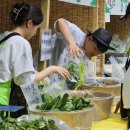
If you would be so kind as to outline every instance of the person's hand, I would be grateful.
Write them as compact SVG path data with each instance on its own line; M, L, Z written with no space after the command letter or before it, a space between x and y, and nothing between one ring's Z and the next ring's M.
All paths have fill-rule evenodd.
M119 101L116 105L116 107L114 113L117 113L120 108L121 104L121 101Z
M50 66L52 70L53 73L56 73L62 76L64 79L67 79L71 76L70 75L67 69L62 67L56 66Z
M72 43L67 46L70 56L71 55L75 57L81 57L79 56L84 55L83 51L74 43Z

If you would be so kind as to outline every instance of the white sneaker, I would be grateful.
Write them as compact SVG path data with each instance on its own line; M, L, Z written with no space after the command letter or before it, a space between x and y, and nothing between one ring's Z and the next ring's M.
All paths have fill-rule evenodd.
M125 117L120 119L125 120L129 118L127 117Z

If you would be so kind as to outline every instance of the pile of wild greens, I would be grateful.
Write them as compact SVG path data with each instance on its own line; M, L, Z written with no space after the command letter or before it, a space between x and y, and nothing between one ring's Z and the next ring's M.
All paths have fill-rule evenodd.
M58 96L54 98L53 98L48 94L46 94L42 95L42 98L44 103L40 105L38 105L37 104L36 109L39 109L43 111L68 111L68 112L77 110L81 110L86 108L90 108L92 105L90 104L90 100L85 99L87 98L81 97L75 97L69 98L69 96L67 93L62 96L64 97Z
M35 120L27 121L24 120L19 122L15 119L11 118L8 118L2 122L0 122L0 130L61 130L55 125L55 121L50 119L47 120L42 117L40 118Z
M72 61L67 65L67 70L68 70L71 76L73 76L73 78L78 82L72 82L69 80L66 81L67 85L69 89L77 89L83 84L84 80L84 69L85 71L84 67L84 63L85 62L81 61L79 66L76 62Z
M127 57L128 56L130 55L130 45L129 45L126 50L125 52Z

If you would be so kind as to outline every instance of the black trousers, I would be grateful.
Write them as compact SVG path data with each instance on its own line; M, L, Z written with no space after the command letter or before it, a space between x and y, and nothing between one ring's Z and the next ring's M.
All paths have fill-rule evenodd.
M128 130L130 127L130 109L127 109L128 122Z
M24 114L28 114L27 105L25 98L20 87L15 84L13 80L12 82L11 88L10 101L10 105L23 106L25 106L25 108L14 113L12 112L10 113L10 117L15 118L19 117Z
M121 105L120 109L121 117L122 119L127 117L127 109L123 108L123 100L122 95L123 83L121 85Z
M130 109L127 109L123 108L123 100L122 95L123 83L121 85L121 106L120 110L121 116L122 119L128 117L128 130L130 127ZM129 99L128 98L128 100L129 100Z

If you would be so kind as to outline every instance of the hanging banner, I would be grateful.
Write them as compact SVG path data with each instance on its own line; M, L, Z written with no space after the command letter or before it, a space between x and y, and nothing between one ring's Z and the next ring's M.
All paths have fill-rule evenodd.
M62 1L70 3L82 5L94 7L97 5L97 0L60 0L58 1Z
M130 0L106 0L106 4L107 4L106 8L109 8L111 16L112 15L124 15L126 11L126 8L128 4L130 1Z

